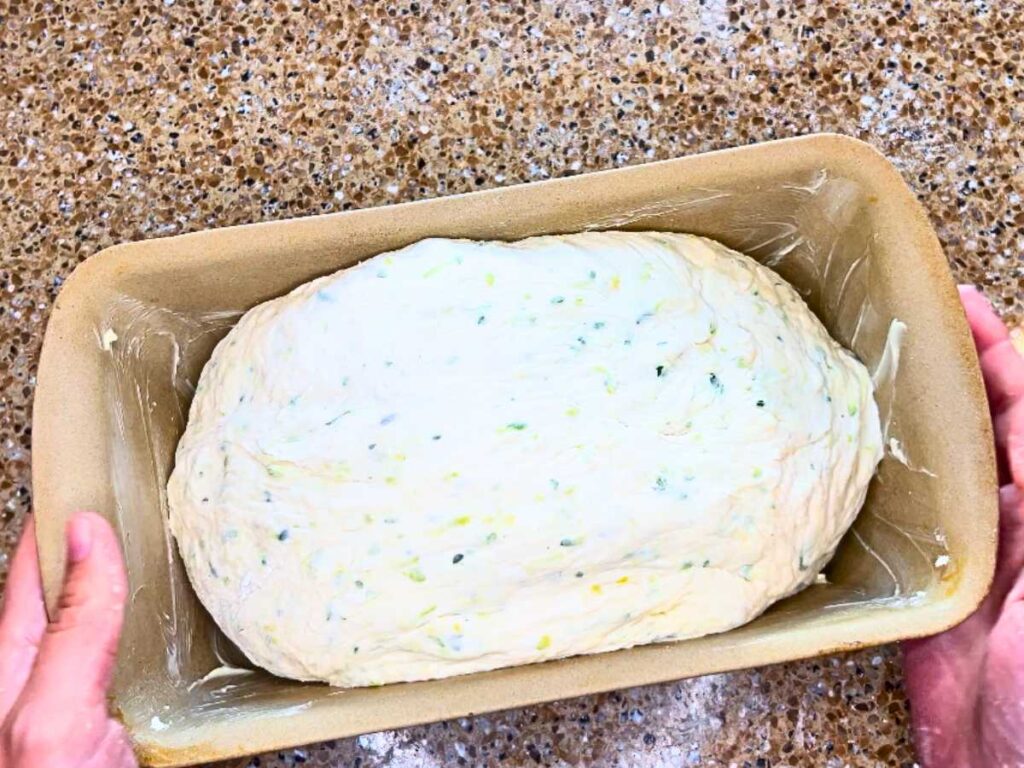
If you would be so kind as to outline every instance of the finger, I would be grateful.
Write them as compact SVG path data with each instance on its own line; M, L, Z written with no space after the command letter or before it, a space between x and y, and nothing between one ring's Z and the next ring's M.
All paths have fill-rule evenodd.
M987 299L974 287L960 286L960 295L975 341L991 407L997 448L997 461L1000 484L1013 482L1024 488L1024 358L1017 350L1006 327L996 314Z
M3 612L0 616L0 634L5 640L10 636L37 646L46 625L46 618L36 544L33 518L28 516L9 571L6 591L4 597Z
M1001 489L1000 493L1001 509L1000 542L1000 567L1005 570L1006 576L1012 584L1007 597L1007 603L1024 603L1024 489L1017 486L1009 486ZM1021 637L1022 649L1024 651L1024 637Z
M69 566L55 621L49 625L41 642L37 662L25 690L25 696L54 697L61 707L99 704L104 706L122 625L127 583L121 552L115 533L103 518L91 512L77 513L67 527Z
M9 571L2 615L0 615L0 722L10 710L25 684L30 672L47 623L39 569L33 519L29 517L25 525Z
M1002 484L1011 483L1024 489L1024 397L1010 407L996 416L994 420L994 426L997 447L1001 452L1001 475L1000 480Z
M94 748L93 755L82 764L82 768L137 768L137 762L123 727L114 721L108 720L106 724L106 730L98 746Z
M1019 737L1024 730L1024 707L1020 706L1024 698L1024 666L1021 662L1021 652L1024 645L1024 601L1007 603L989 638L984 676L981 686L982 694L980 716L977 721L982 725L981 742L990 755L1000 755L1000 765L1024 765L1024 745Z
M961 721L963 712L955 703L963 700L963 692L972 688L972 678L976 676L989 627L986 619L979 611L959 625L937 636L901 642L907 695L912 703L911 719L915 745L924 766L967 765L963 755L965 743Z
M1009 336L1003 323L984 294L975 285L958 285L958 291L979 351L981 351Z
M1005 485L1000 490L1000 512L997 563L990 596L995 601L994 614L998 615L1008 597L1015 590L1022 593L1017 599L1024 600L1024 580L1021 576L1024 571L1024 489L1014 485Z
M1007 404L1024 397L1024 359L1013 345L1008 329L995 312L989 302L976 288L961 286L960 295L974 339L985 380L990 401L994 410L1000 410Z

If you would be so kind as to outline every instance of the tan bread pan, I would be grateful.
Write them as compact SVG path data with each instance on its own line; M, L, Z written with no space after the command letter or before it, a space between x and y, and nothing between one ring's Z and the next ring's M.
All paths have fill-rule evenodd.
M45 338L35 403L33 480L39 544L47 602L53 607L63 575L62 526L75 509L97 509L118 526L130 574L130 601L113 691L113 705L130 730L142 760L152 765L179 765L636 685L778 662L933 633L959 622L979 604L992 575L996 534L996 478L987 405L974 350L946 261L923 211L894 168L869 146L843 136L818 135L569 178L389 207L210 231L113 247L83 263L71 276L57 299ZM275 678L252 667L226 640L195 599L167 530L164 489L196 379L213 346L243 311L315 277L430 236L500 239L608 228L684 231L707 235L766 262L795 284L829 329L875 372L888 450L865 507L820 581L742 628L714 636L436 681L347 691Z

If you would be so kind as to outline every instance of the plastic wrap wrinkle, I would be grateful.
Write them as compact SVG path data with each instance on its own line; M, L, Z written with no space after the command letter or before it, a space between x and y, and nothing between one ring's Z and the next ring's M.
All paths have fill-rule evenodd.
M882 568L887 572L892 582L892 596L898 598L902 596L902 589L899 578L895 572L881 555L867 543L863 537L854 526L850 532L855 539L866 552L879 563ZM887 598L878 598L884 600Z
M901 351L908 326L901 321L895 318L890 324L881 357L872 374L872 379L876 392L883 390L887 392L889 405L882 417L883 437L886 453L912 471L923 473L935 479L939 476L926 467L914 463L909 457L902 441L897 437L892 435L892 404L895 400L895 390Z
M156 590L156 614L130 613L129 639L141 643L146 633L159 632L166 645L165 672L176 693L176 700L159 702L132 696L133 682L123 681L122 714L137 733L148 732L154 743L181 738L180 733L161 736L177 722L191 722L196 712L235 715L241 703L260 703L260 712L283 716L311 706L323 696L323 686L280 681L255 668L224 638L194 598L167 525L165 485L200 369L217 342L244 312L237 308L200 312L183 312L152 306L124 295L96 328L97 345L109 355L112 390L110 416L120 440L112 448L111 480L117 500L116 517L123 524L126 509L160 509L162 548L168 578L166 584L141 583L141 548L124 539L133 604L144 606L137 596L148 590ZM768 183L750 188L673 190L665 199L587 221L578 229L595 230L615 228L674 229L713 237L762 261L790 281L824 320L830 332L873 369L888 451L883 470L890 459L930 483L935 475L907 457L913 449L897 436L893 416L900 352L907 327L897 319L883 316L872 303L870 293L871 241L850 242L850 224L867 203L861 190L849 180L833 178L823 169L801 181ZM860 515L842 545L861 547L875 560L888 588L817 582L806 591L821 590L821 608L829 611L865 604L891 605L915 599L920 590L908 586L885 552L891 537L907 538L931 565L948 553L941 530L911 530L873 511ZM767 193L785 196L787 215L763 209L757 202ZM730 223L725 229L708 230L703 224L710 212ZM867 340L889 325L884 346L865 350ZM786 613L788 600L770 608L767 615ZM144 482L134 482L142 463L150 470ZM174 409L157 405L171 401Z
M672 198L607 216L597 218L589 222L582 229L587 231L615 229L625 227L660 216L695 207L709 205L715 201L730 197L731 193L726 191L702 188L694 188L681 195Z
M891 456L912 471L921 473L937 479L938 475L925 467L917 465L910 460L906 453L900 440L895 437L889 437L886 446L887 454Z

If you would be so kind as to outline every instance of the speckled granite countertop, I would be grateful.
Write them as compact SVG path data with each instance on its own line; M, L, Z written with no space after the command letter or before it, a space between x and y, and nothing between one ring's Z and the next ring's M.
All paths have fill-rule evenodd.
M651 2L616 0L498 3L260 1L215 4L180 0L56 3L0 0L0 415L2 532L0 579L30 503L31 400L43 327L61 282L82 259L114 243L228 225L385 204L596 170L817 131L839 131L870 141L893 160L928 209L958 279L977 282L1012 321L1024 315L1024 127L1020 25L1024 2L931 2ZM864 766L913 764L897 651L886 649L627 691L295 750L241 762L255 766L615 765Z

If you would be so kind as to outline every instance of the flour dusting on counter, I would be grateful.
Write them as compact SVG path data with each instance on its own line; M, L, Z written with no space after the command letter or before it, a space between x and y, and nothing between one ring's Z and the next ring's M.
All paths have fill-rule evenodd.
M791 286L765 267L710 240L668 233L592 232L507 243L429 239L316 281L249 311L220 344L202 373L168 489L172 529L197 594L227 635L256 663L279 675L351 687L439 677L718 632L749 621L773 602L812 582L858 511L883 448L869 372L830 338Z

